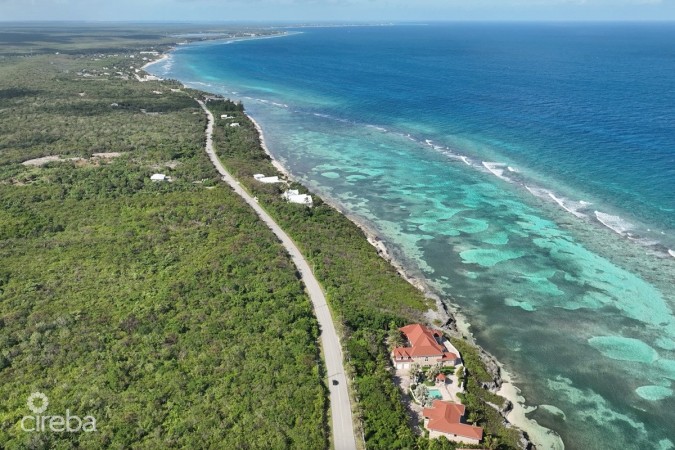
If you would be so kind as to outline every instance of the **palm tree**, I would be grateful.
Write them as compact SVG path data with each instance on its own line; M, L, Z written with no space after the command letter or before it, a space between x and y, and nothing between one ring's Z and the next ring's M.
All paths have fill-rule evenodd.
M497 450L500 444L498 438L493 435L487 433L484 437L483 444L490 450Z
M415 389L414 393L415 397L419 402L423 407L426 403L428 398L428 391L427 387L422 384L419 384Z
M414 363L410 365L409 374L413 382L414 383L418 382L420 368L419 364L415 363Z
M398 347L402 347L404 344L404 340L401 332L396 328L391 328L388 333L387 338L387 346L391 349Z

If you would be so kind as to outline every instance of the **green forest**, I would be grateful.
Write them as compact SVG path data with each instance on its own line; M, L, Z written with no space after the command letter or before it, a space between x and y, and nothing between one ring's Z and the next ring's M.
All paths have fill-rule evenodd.
M148 448L317 449L330 447L327 389L318 340L318 325L293 263L272 233L219 178L203 150L206 118L195 99L206 95L173 81L136 81L140 50L167 44L158 34L122 34L117 29L108 49L72 35L59 44L39 36L50 45L39 55L0 54L0 396L0 448ZM455 449L455 444L418 435L410 426L401 392L394 384L386 339L393 328L419 320L434 304L401 277L379 254L356 225L316 196L313 209L281 200L281 186L255 183L253 173L276 174L242 105L225 100L206 103L216 117L227 113L243 126L234 128L216 118L214 145L224 164L297 243L324 288L343 341L357 421L368 449ZM504 400L481 387L486 373L474 346L459 340L467 368L467 406L489 435L490 448L510 449L519 447L515 430L505 427L500 416L487 403L501 404ZM25 433L20 427L29 394L40 391L49 397L48 413L93 416L97 421L97 433ZM12 49L25 49L26 43L13 34ZM154 182L149 179L155 172L167 175L171 181ZM303 186L293 182L291 188L307 192Z
M78 72L103 73L105 67L130 66L124 55L99 59L54 55L4 59L0 65L0 397L0 448L148 448L298 448L315 449L328 447L326 387L317 339L318 325L291 260L271 232L230 189L222 185L203 150L205 117L190 93L173 82L141 82L110 76L82 77ZM34 391L49 396L48 413L96 417L97 433L25 433L19 423L28 412L25 399ZM66 159L37 166L23 166L21 161L52 155ZM149 178L154 172L168 174L173 182L153 183ZM121 153L115 158L95 158L93 153Z

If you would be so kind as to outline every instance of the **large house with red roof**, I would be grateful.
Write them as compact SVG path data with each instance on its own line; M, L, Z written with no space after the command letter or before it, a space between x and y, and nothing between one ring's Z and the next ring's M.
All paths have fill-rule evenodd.
M448 402L439 400L435 400L432 405L432 408L424 408L423 412L425 428L429 430L429 438L437 438L441 436L445 437L450 441L474 444L479 444L483 437L483 430L482 428L463 423L465 408L462 404Z
M419 324L411 324L398 329L405 335L407 342L407 346L393 348L392 357L396 369L409 369L413 364L417 364L423 367L439 364L442 366L454 366L461 363L459 353L443 336L440 332L430 329L423 325Z

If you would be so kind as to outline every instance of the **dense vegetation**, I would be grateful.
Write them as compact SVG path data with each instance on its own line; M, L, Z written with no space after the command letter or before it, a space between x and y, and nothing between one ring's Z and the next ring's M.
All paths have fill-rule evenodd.
M131 75L128 54L98 58L52 55L0 61L0 386L0 448L241 448L324 448L328 446L326 390L317 339L318 325L291 260L273 235L232 191L217 182L218 177L203 151L205 118L190 92L171 82L138 82ZM21 418L29 413L26 398L37 390L50 397L46 414L95 416L97 433L27 433L20 429ZM57 154L77 160L50 162L41 166L23 166L20 161ZM154 183L148 179L154 171L169 174L174 182ZM91 157L96 152L120 152L120 156ZM125 76L115 75L111 68L118 66Z
M461 395L463 403L466 407L477 420L479 425L483 427L486 434L497 438L495 443L502 442L502 448L517 448L519 444L519 435L515 429L504 427L502 417L494 407L502 407L506 399L482 387L486 383L491 383L494 379L487 371L480 357L478 349L462 339L454 338L451 343L460 351L466 369L464 373L466 393Z
M219 157L248 190L258 197L261 204L292 237L312 264L316 274L323 285L335 316L343 325L343 343L349 367L353 372L355 389L367 447L377 449L412 448L453 449L456 445L445 440L432 440L415 436L410 427L400 391L392 381L389 350L385 343L391 329L413 321L424 321L422 314L433 305L417 290L399 276L393 267L384 261L367 241L362 231L343 215L320 200L311 208L287 203L279 196L287 186L262 184L252 179L255 173L273 174L277 171L260 145L258 131L237 105L227 101L211 101L209 107L217 118L224 114L234 119L218 119L213 136ZM503 420L496 410L486 405L487 400L500 407L505 400L476 383L473 373L480 377L487 373L474 348L462 340L462 355L466 350L468 374L467 397L471 402L468 406L478 424L485 427L490 447L503 449L518 448L517 433L503 425ZM228 127L232 121L240 123L240 127ZM291 188L304 189L302 185L292 184Z
M6 29L0 33L4 54L52 53L33 57L0 57L0 271L0 448L324 448L328 446L326 391L317 340L317 324L292 263L271 233L229 189L223 187L203 151L205 117L193 99L202 94L170 81L136 82L140 48L162 48L168 41L164 31L122 33L118 30L52 34ZM358 227L317 198L313 209L282 202L280 186L254 183L253 173L275 173L242 106L225 100L207 103L217 118L227 113L243 126L236 128L225 126L230 120L216 119L215 142L222 161L298 243L322 283L341 331L367 448L454 449L455 445L444 440L429 440L412 432L399 388L394 385L386 340L389 330L421 318L430 303L377 254ZM497 438L488 440L491 448L514 448L514 437L487 403L500 404L500 398L481 387L485 370L470 345L461 349L467 365L467 405L480 425ZM91 415L97 418L98 433L24 433L19 427L29 393L40 390L50 397L49 413ZM41 165L22 165L27 160L57 155L63 159ZM172 183L152 183L148 177L157 171L171 176Z

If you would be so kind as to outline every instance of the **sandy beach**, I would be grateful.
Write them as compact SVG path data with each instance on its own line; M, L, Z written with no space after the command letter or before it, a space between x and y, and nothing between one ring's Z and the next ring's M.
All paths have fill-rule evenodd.
M502 386L496 393L506 398L513 403L513 409L505 416L508 421L527 433L530 440L539 449L563 450L565 448L562 440L558 434L551 430L540 425L534 420L528 418L526 414L536 409L536 407L528 407L524 405L525 400L522 396L520 390L513 383L513 376L500 365L502 380Z
M146 70L146 68L150 66L161 62L169 59L170 58L170 54L169 53L165 53L165 54L160 55L160 57L154 60L148 62L141 67L141 70Z

